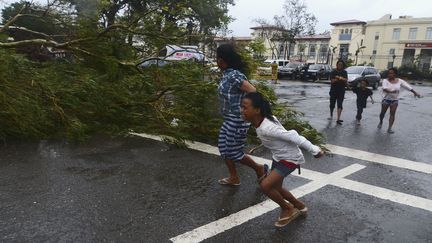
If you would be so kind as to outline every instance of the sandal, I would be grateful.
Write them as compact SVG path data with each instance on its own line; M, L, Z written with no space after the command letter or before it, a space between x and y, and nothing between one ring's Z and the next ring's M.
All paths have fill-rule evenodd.
M239 183L234 183L230 181L230 178L225 178L218 180L218 183L221 185L235 186L239 186L240 185L240 181Z
M287 225L301 214L299 210L295 208L294 207L294 212L289 216L288 217L280 218L279 219L275 224L276 227L283 227Z

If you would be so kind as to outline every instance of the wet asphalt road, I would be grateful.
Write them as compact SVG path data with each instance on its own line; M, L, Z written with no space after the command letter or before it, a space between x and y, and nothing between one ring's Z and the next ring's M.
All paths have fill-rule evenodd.
M258 190L254 174L250 169L239 166L242 185L236 188L222 187L216 181L227 174L224 164L217 156L201 152L170 147L162 143L134 136L125 138L109 139L102 137L95 138L85 144L77 145L56 141L42 141L38 143L8 143L0 147L0 242L167 242L171 238L264 201L266 197ZM299 218L283 229L275 229L273 225L280 211L274 210L206 240L204 242L432 242L432 212L418 208L392 202L334 186L328 185L301 198L310 208L307 218ZM305 118L326 135L327 143L425 163L432 164L432 86L414 86L425 98L415 99L407 92L400 103L395 124L395 134L386 134L385 129L377 130L379 104L369 104L365 110L362 126L354 125L355 109L354 95L347 93L344 105L344 124L340 126L328 121L328 84L281 81L276 88L280 101L288 101L298 110L304 112ZM352 180L432 200L432 175L337 155L327 156L319 161L306 154L307 163L304 168L328 174L356 163L367 167L346 177ZM307 179L290 176L283 182L287 188L292 189L308 183ZM257 151L258 156L270 158L269 152L263 149ZM375 101L380 101L379 92L374 92Z

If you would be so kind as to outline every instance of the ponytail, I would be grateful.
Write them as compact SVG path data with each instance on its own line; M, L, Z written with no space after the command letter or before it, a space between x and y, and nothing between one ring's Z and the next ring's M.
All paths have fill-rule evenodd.
M272 122L276 122L275 117L274 119L270 104L263 96L261 93L257 92L250 92L252 93L248 93L243 97L249 99L252 101L252 105L255 109L256 108L260 109L260 114L264 117L272 121Z

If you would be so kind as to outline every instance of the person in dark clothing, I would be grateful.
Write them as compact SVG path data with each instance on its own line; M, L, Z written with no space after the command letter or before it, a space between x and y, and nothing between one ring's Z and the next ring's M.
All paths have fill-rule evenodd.
M345 88L347 85L348 76L345 67L345 62L342 60L338 60L336 64L336 69L330 73L331 87L329 94L330 96L330 115L329 120L333 120L333 111L337 102L337 121L336 119L337 124L341 125L343 121L340 119L343 108L343 103L345 92Z
M368 97L372 98L371 99L372 105L374 102L372 95L373 94L371 90L367 88L368 84L368 80L361 80L360 82L360 86L358 87L354 87L353 86L352 91L356 94L357 98L356 102L357 106L357 116L356 114L357 125L360 125L360 121L362 118L362 113L364 108L366 108L366 105Z

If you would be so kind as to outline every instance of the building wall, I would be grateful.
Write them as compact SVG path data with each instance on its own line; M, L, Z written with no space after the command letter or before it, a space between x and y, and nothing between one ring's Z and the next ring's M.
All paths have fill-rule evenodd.
M391 19L387 18L368 22L366 30L365 44L366 48L363 52L362 61L369 63L370 62L374 63L375 67L381 70L387 69L391 65L398 67L404 63L406 64L414 61L406 55L404 59L404 53L411 52L406 50L411 49L415 57L423 53L423 57L420 64L425 64L430 66L431 60L430 53L432 49L432 35L429 40L426 38L427 28L432 28L432 18L411 18ZM393 39L394 29L400 29L399 39ZM416 28L417 30L415 38L411 38L409 29ZM407 45L413 46L410 44L423 44L423 47L407 47ZM377 34L379 40L375 40ZM374 49L376 49L376 53L374 56ZM378 45L374 48L377 41ZM393 55L394 57L394 64L393 61Z
M361 24L345 24L341 25L338 25L333 28L331 32L330 48L337 47L336 52L333 56L333 63L335 63L334 61L339 58L342 58L346 60L349 59L355 60L355 53L359 46L364 45L365 33L365 25ZM341 53L341 45L348 45L348 51L344 53ZM343 30L343 35L342 33Z

